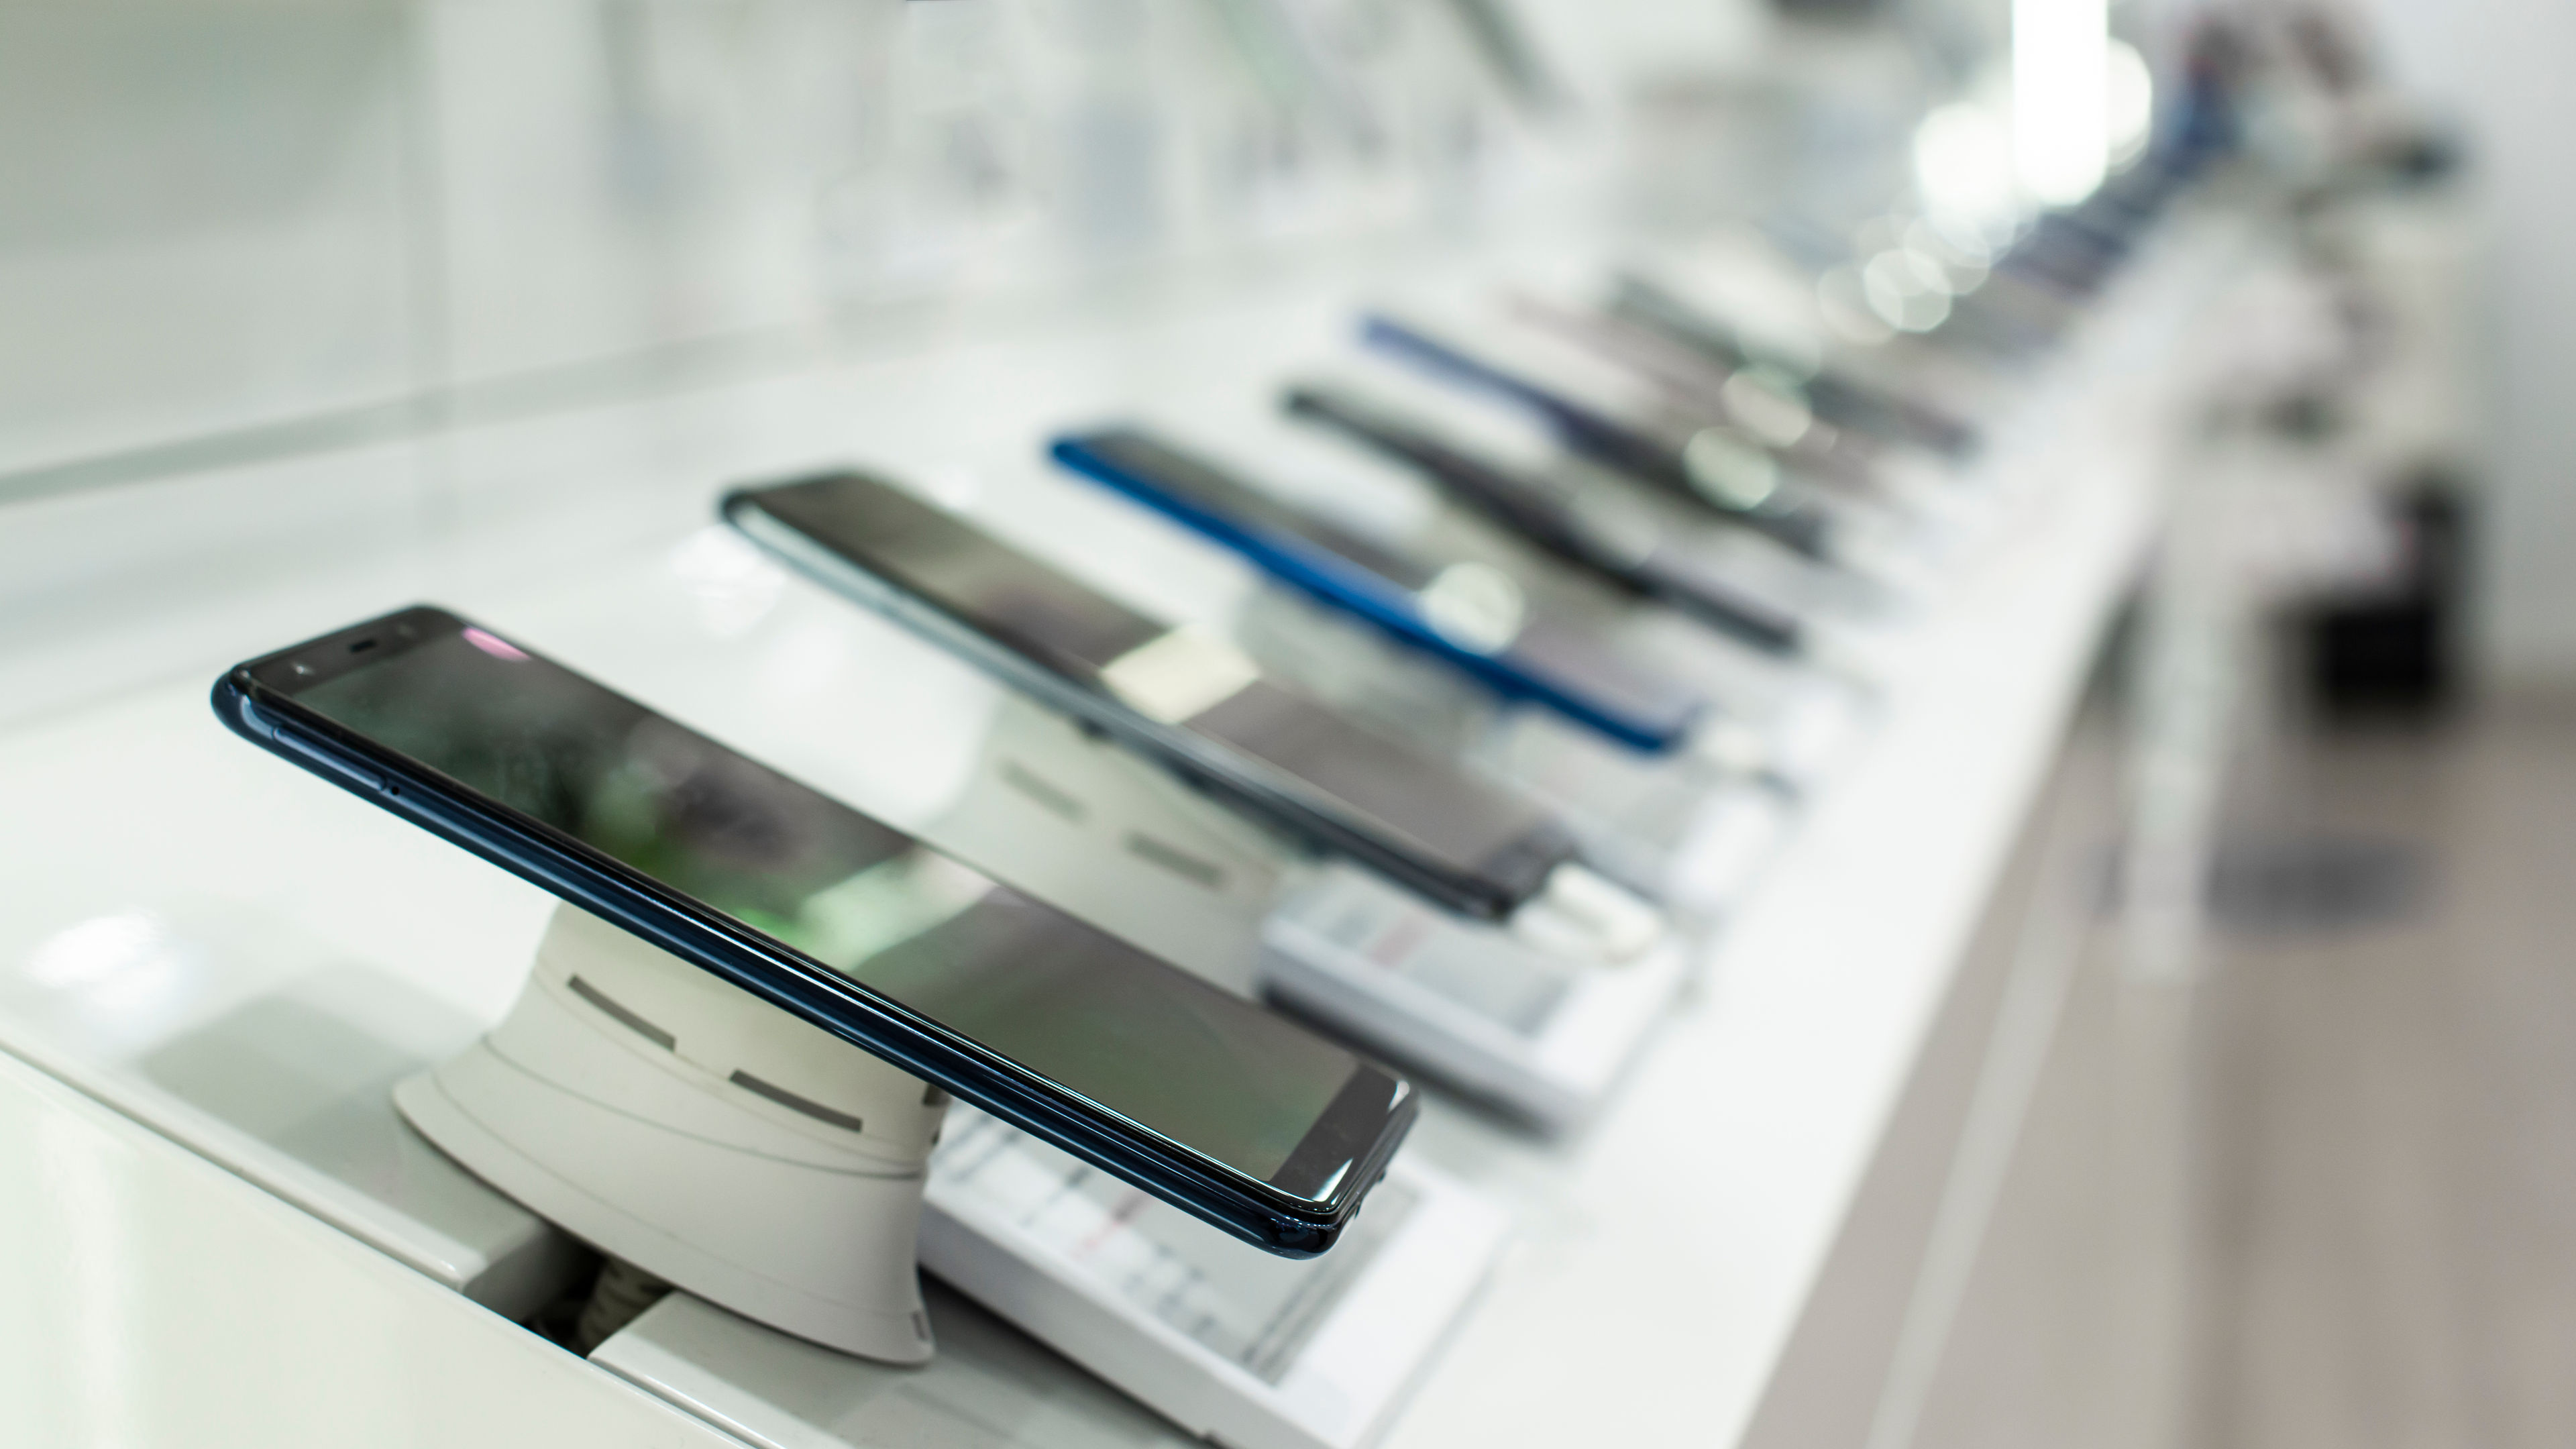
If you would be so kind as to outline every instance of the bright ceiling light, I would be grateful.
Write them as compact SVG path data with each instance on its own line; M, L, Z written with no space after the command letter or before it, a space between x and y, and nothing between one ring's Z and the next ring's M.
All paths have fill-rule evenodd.
M2020 204L2012 128L1993 108L1962 100L1933 109L1916 128L1912 148L1916 187L1926 214L1945 236L1986 249L2008 236Z
M2121 167L2144 155L2152 138L2154 103L2153 75L2143 55L2131 44L2114 38L2108 43L2106 84L2108 154L2112 164Z
M2023 191L2043 206L2070 206L2085 199L2103 181L2110 153L2109 42L2107 0L2014 0L2012 11L2013 145L2016 173Z

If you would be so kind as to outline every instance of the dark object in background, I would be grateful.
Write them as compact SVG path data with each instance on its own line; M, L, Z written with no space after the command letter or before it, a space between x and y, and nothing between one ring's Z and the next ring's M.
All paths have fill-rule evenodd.
M2293 617L2311 700L2327 722L2429 717L2445 710L2458 694L2458 628L2466 581L2466 504L2459 490L2438 476L2426 477L2391 502L2410 536L2411 559L2405 574L2393 587L2363 596L2316 601Z
M2327 833L2323 835L2221 839L2206 864L2203 901L2210 925L2239 938L2289 938L2378 929L2405 922L2419 914L2434 888L2432 861L2418 842ZM2114 842L2101 848L2095 860L2094 909L2106 919L2125 910L2128 883L2126 845Z
M2375 159L2399 183L2431 186L2446 181L2465 171L2470 161L2465 140L2451 129L2427 123L2407 128L2385 139L2375 150Z
M2417 915L2429 890L2429 866L2421 849L2408 841L2331 837L2222 842L2210 864L2206 903L2212 923L2238 938L2312 936L2388 927Z

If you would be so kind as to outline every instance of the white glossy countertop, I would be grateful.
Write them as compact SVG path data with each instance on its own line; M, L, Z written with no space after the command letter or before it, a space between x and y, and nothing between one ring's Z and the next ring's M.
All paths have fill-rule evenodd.
M1305 284L1123 328L899 357L660 403L501 426L338 460L349 471L418 468L427 449L480 515L431 545L352 569L295 569L194 611L178 605L68 634L61 652L0 661L0 680L38 679L80 649L130 640L164 680L41 714L0 737L0 973L44 971L49 945L92 922L219 917L403 983L424 1000L423 1043L494 1020L511 998L551 902L521 883L231 738L206 709L204 689L232 661L424 594L461 608L862 806L919 825L1000 708L989 684L890 629L791 583L744 625L685 549L719 483L840 456L953 482L995 526L1170 612L1216 611L1249 585L1230 560L1043 470L1034 453L1046 425L1268 387L1287 363L1338 344L1354 290ZM1713 955L1709 975L1590 1132L1550 1145L1436 1095L1408 1149L1504 1199L1521 1218L1521 1242L1387 1441L1392 1446L1735 1441L1749 1418L1874 1147L2152 526L2153 374L2184 308L2136 295L2020 410L1995 463L2026 496L1991 550L1914 641L1877 735L1832 785ZM693 1422L20 1063L0 1055L0 1149L23 1168L0 1176L0 1438L23 1443L464 1445L726 1442ZM1159 897L1141 876L1122 898L1061 901L1215 977L1240 969L1238 925L1211 908ZM100 977L98 1029L210 1004L167 998L142 971ZM280 466L279 497L311 489L329 459ZM941 845L1007 855L1009 842L938 840ZM1099 1442L1136 1442L1133 1429L1101 1424ZM2191 297L2188 277L2141 280Z

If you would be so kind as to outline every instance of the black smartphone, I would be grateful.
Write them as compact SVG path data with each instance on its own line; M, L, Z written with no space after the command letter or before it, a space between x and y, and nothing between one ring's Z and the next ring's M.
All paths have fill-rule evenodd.
M1386 1164L1417 1111L1411 1084L1379 1066L928 849L910 837L458 616L426 605L382 617L234 667L215 686L216 712L242 736L1240 1238L1287 1257L1327 1250Z
M1776 495L1751 502L1707 485L1688 438L1669 438L1409 322L1374 316L1363 325L1367 343L1463 383L1507 399L1543 418L1571 451L1691 503L1813 559L1832 562L1832 517L1811 505Z
M1735 330L1667 288L1640 274L1628 273L1616 279L1608 309L1611 315L1645 328L1697 352L1729 370L1766 364L1804 375L1801 387L1815 414L1830 423L1891 441L1911 442L1954 460L1968 456L1978 448L1977 430L1938 409L1830 368L1812 371L1771 358Z
M1259 677L1256 667L1222 643L1153 621L886 481L853 471L732 491L720 506L727 521L807 575L1172 768L1184 778L1320 848L1346 853L1456 911L1488 918L1505 917L1545 887L1553 871L1576 856L1574 838L1544 811L1441 760L1365 730L1307 698Z
M1282 397L1289 415L1325 426L1413 469L1453 501L1563 561L1634 594L1664 602L1763 652L1788 656L1802 649L1802 629L1797 618L1736 588L1709 567L1664 542L1606 529L1559 489L1443 435L1433 427L1346 387L1310 383L1294 385Z

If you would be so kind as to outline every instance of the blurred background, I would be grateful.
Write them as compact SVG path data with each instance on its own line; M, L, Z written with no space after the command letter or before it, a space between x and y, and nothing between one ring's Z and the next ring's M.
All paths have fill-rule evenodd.
M1758 1432L1781 1444L2186 1444L2258 1449L2576 1442L2576 986L2565 972L2576 921L2576 413L2576 170L2565 164L2576 9L2556 0L98 0L0 0L0 725L28 721L199 660L215 603L307 633L311 579L466 558L496 528L546 532L545 568L629 547L664 518L600 508L597 473L479 459L464 433L875 361L913 367L1066 319L1156 313L1272 284L1580 236L1709 246L1800 282L1794 321L1849 349L1939 332L2014 238L2164 145L2217 155L2193 201L2231 236L2199 375L2164 467L2171 519L2011 887L2080 900L2084 951L2035 1098L2010 1131L2007 1180L1935 1323L1901 1325L1888 1399L1776 1384ZM679 412L637 459L679 471L705 446Z

